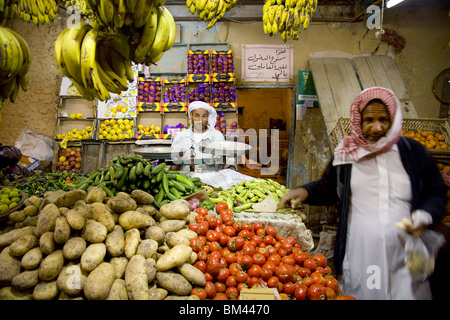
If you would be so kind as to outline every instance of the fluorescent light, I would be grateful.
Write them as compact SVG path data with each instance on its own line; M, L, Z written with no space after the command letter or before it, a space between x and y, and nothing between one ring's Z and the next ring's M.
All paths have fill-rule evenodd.
M387 3L387 8L390 8L402 2L404 0L389 0Z

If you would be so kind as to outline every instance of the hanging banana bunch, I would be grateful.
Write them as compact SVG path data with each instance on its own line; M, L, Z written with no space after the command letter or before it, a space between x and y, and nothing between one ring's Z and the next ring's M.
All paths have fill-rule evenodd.
M15 1L7 0L0 0L0 25L5 25L7 20L10 19L14 19L12 18L16 15L17 9L17 2L14 0Z
M82 19L84 20L91 19L94 17L94 13L85 0L69 0L65 1L65 6L68 11L72 10L72 13L75 13L77 9L78 10Z
M17 13L19 17L28 22L32 22L36 25L43 24L48 24L52 21L56 19L59 9L58 3L54 0L18 0L17 7Z
M222 18L224 14L232 8L237 5L237 0L186 0L186 4L192 14L196 14L194 13L197 12L199 18L204 21L210 21L207 26L207 30L208 29L214 26L216 22Z
M312 15L317 8L318 0L266 0L266 1L263 7L263 25L264 33L270 36L276 35L279 32L284 44L289 39L297 40L301 29L305 30L308 28Z
M4 100L9 99L13 104L16 100L21 87L23 91L27 91L28 87L28 75L31 59L30 49L24 39L16 32L4 26L0 26L0 78L0 105L2 105Z
M131 38L121 33L109 33L87 23L80 23L71 28L67 28L60 33L55 42L55 57L59 70L68 77L84 97L89 100L96 98L102 101L110 99L110 93L118 93L127 90L128 81L134 80L131 62L151 64L161 59L162 55L173 46L175 35L175 21L169 11L163 6L151 5L148 16L140 28L134 28L139 31L132 33L140 35L138 39L134 38L132 44Z

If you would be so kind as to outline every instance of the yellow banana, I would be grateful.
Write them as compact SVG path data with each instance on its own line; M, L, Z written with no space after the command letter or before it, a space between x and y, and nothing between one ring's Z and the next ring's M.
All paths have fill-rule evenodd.
M58 67L61 72L66 75L70 75L65 64L62 53L62 45L64 38L66 35L70 30L69 28L66 28L58 35L55 42L54 51L55 59Z
M98 30L91 28L86 34L83 40L81 48L81 74L82 80L84 87L90 91L93 95L95 97L102 101L108 100L110 98L110 94L102 82L101 82L97 67L96 57L98 33Z
M287 32L285 29L282 33L281 31L280 37L281 35L281 38L285 44L287 41Z
M306 14L305 17L305 19L303 23L303 29L307 29L309 25L310 21L310 19L309 14Z
M275 13L274 22L279 26L280 24L282 15L284 10L284 6L282 5L278 5L277 9Z
M14 34L9 31L12 29L6 28L5 30L5 34L6 36L9 40L11 46L11 50L12 56L13 57L11 66L9 70L8 77L15 77L20 70L22 66L23 60L23 54L21 46L18 40L14 35Z
M149 16L150 10L153 5L152 4L152 0L137 0L137 2L134 13L133 14L135 20L133 25L137 28L139 28L143 26Z
M114 4L112 0L100 0L99 3L98 9L101 19L104 23L107 26L112 27L113 25L113 21L115 12L115 8Z
M189 10L191 14L195 14L196 10L195 4L193 3L189 6Z
M173 46L175 38L176 32L176 26L175 21L172 15L168 9L167 11L167 8L163 6L163 10L165 18L166 19L169 26L168 39L163 51L168 51Z
M19 75L17 76L19 84L23 91L27 91L28 89L28 74L23 75L25 76L19 76Z
M120 78L111 68L109 64L107 56L103 49L103 45L97 45L97 68L101 82L102 82L109 92L115 93L119 94L122 91L117 82L117 78Z
M125 0L118 0L117 11L115 14L115 17L114 21L115 27L120 29L123 26L125 19L127 11L126 6Z
M272 25L272 34L274 35L278 33L279 29L278 25L275 21Z
M190 7L193 2L193 0L186 0L186 6L189 7Z
M305 20L306 16L306 12L304 6L301 10L300 17L300 24L303 24Z
M28 3L30 7L31 11L31 13L32 15L37 17L39 12L39 10L38 6L36 2L38 1L36 0L28 0Z
M36 0L39 11L42 15L47 15L46 10L45 2L41 0Z
M114 50L109 50L109 56L111 63L112 68L116 74L120 76L121 77L123 82L122 85L125 84L125 89L122 90L122 91L127 89L127 81L133 81L134 79L134 72L131 65L131 61L116 51Z
M147 53L150 49L153 42L154 41L158 26L158 9L153 5L150 12L150 15L145 24L142 32L140 41L136 48L135 53L134 61L138 63L142 63Z
M9 30L15 37L18 41L20 45L22 53L23 53L23 60L21 64L21 67L18 73L19 76L25 76L29 70L31 61L31 53L28 45L26 42L19 34L12 30Z
M281 31L285 29L286 20L287 20L289 14L289 10L285 7L285 8L282 13L281 17L280 22L278 25L278 29Z
M288 16L286 22L286 30L291 29L292 25L293 25L294 17L294 8L290 8L288 14Z
M270 7L269 16L269 23L272 24L274 23L276 11L277 11L278 5L273 5Z
M9 40L6 34L7 30L6 27L0 26L0 37L1 51L2 57L1 55L0 75L1 81L0 79L0 84L7 81L10 70L13 63L13 55L11 45L12 45Z
M204 10L206 5L208 2L208 0L197 0L196 3L196 8L197 12L199 12Z
M84 37L88 31L92 28L89 24L85 23L79 23L71 28L64 37L62 44L62 51L63 59L65 63L67 70L71 77L81 84L82 81L80 66L81 54L80 52Z
M158 17L158 25L155 37L153 42L147 54L150 59L155 58L160 55L167 43L168 39L167 34L169 30L169 24L167 19L165 18L163 10L161 7L157 7Z

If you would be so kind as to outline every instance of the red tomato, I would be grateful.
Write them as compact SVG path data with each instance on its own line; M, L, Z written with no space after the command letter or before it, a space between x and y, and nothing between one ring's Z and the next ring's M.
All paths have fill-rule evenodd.
M235 276L238 283L247 283L247 282L249 278L249 277L248 273L241 270L242 271L238 272Z
M266 261L266 259L264 255L260 253L256 253L252 255L253 264L256 264L260 266L264 265L264 264Z
M305 277L307 278L303 279L301 283L308 287L310 287L313 283L314 285L314 280L310 277Z
M208 210L205 208L201 207L194 210L194 212L198 213L198 215L202 216L206 216L208 214Z
M309 300L324 300L326 296L326 293L325 286L322 286L324 285L313 283L308 289L308 296Z
M225 210L229 208L227 204L228 203L222 202L218 202L220 203L217 203L215 207L216 213L221 214L219 213L223 210Z
M231 253L228 253L225 257L227 264L230 265L235 262L237 261L237 259L236 255L230 252Z
M264 239L264 243L267 245L272 245L274 240L273 236L269 235L265 235Z
M236 287L238 283L237 280L236 276L231 275L225 279L225 285L228 287Z
M197 223L189 223L188 227L189 229L190 230L191 230L197 233L198 227Z
M261 266L257 264L253 264L248 270L247 272L250 277L260 277L262 270Z
M320 266L318 266L317 265L316 270L315 272L319 272L320 274L325 275L325 268Z
M196 215L194 219L197 224L201 222L205 221L204 218L204 216L199 214L197 215Z
M214 296L213 300L228 300L228 299L225 293L224 292L222 293L217 293L215 297Z
M252 235L252 234L249 230L245 229L243 229L238 233L238 237L239 236L245 239L246 240L250 240Z
M235 287L228 287L225 293L226 295L229 300L233 299L237 299L239 295L239 292L237 288Z
M283 292L290 295L293 295L295 291L296 287L293 282L288 282L284 284L283 288Z
M277 237L277 233L276 231L272 226L268 225L265 228L265 233L266 235L270 235L276 239Z
M193 288L190 293L191 295L195 295L199 297L200 299L201 300L205 300L207 298L207 294L205 289L203 288Z
M241 227L242 223L243 222L235 221L232 226L233 226L233 227L237 233L241 231Z
M316 271L316 266L315 262L312 258L308 258L310 259L306 259L303 263L303 266L306 268L310 269L312 273L313 272Z
M324 286L326 285L326 281L325 279L320 272L316 271L312 273L311 273L310 277L314 280L314 283L324 285Z
M216 231L212 229L211 229L206 232L206 236L207 240L211 242L218 241L220 237L219 232Z
M356 300L356 298L352 296L348 295L340 295L336 297L335 300Z
M230 264L229 267L231 275L232 275L236 276L237 274L238 273L242 271L242 270L240 266L237 262L234 262Z
M212 275L214 277L215 277L219 274L220 270L220 262L218 258L214 257L210 257L207 262L206 265L206 271Z
M197 238L199 242L202 246L208 243L207 242L206 236L202 235L203 236L198 236Z
M251 256L247 255L237 256L237 262L241 267L244 270L248 270L253 264L253 260Z
M264 265L261 267L264 269L268 269L272 271L274 273L276 269L277 265L272 261L271 261L268 259Z
M282 244L281 248L287 251L285 252L288 254L292 253L292 248L293 248L292 244L286 241L285 240Z
M216 288L213 282L209 281L207 281L205 285L205 289L207 296L209 299L213 299L215 297L216 293Z
M267 281L272 277L274 273L271 269L265 268L263 267L261 271L261 275L260 273L261 278L265 281Z
M257 222L253 224L253 231L254 229L256 233L260 229L264 231L264 227L262 223L261 222Z
M294 293L295 298L298 300L305 300L307 296L308 291L308 287L306 285L299 283L297 283L296 286Z
M251 239L254 241L255 241L256 245L258 245L264 241L263 237L262 237L258 235L253 235Z
M267 261L271 261L272 262L277 266L280 264L281 260L281 256L278 254L274 254L270 255L267 259Z
M209 254L208 261L210 257L211 258L216 258L220 260L220 259L222 256L220 251L213 251Z
M213 241L215 242L210 242L209 244L209 248L210 252L219 251L222 249L220 245L217 241Z
M286 242L290 244L292 245L290 246L294 246L294 245L296 242L295 238L293 236L289 236L286 238Z
M222 247L227 245L228 240L229 238L226 234L222 233L219 234L219 239L218 241L219 243Z
M218 226L218 222L216 217L211 215L209 216L207 216L207 221L210 229L213 229L217 227Z
M334 290L329 287L325 287L325 299L328 300L332 300L336 298L336 294Z
M284 257L287 253L287 250L283 248L279 248L277 252L280 257Z
M219 282L225 283L226 279L231 275L230 270L227 268L222 268L219 272L216 278Z
M198 239L199 238L195 238L190 241L190 246L194 252L198 253L201 249L202 245Z
M228 253L232 253L231 252L228 247L225 247L221 249L221 255L225 257Z
M306 252L304 253L294 253L294 258L296 263L300 265L303 265L303 263L306 259L310 258L310 254Z
M205 274L204 272L205 280L208 281L213 281L214 279L214 277L210 274L206 272Z
M275 274L281 282L285 283L290 282L295 282L296 278L295 273L295 269L293 266L285 264L281 264L276 268L275 273Z
M241 225L241 230L247 230L251 232L253 231L253 226L251 224L244 222Z
M283 284L276 276L272 276L268 281L267 283L269 288L277 288L278 292L282 292L283 288Z
M269 252L267 248L265 247L260 247L257 249L257 253L261 254L265 257L266 261L269 256Z
M219 282L218 281L214 283L216 290L217 294L220 293L224 293L226 291L226 287L225 283Z
M277 253L277 251L273 245L268 245L265 247L269 254L269 256Z
M312 257L314 261L315 261L317 266L325 267L327 263L327 261L326 257L322 254L317 254Z
M200 236L205 236L207 231L208 231L209 227L208 222L204 221L199 223L198 222L197 234Z
M328 275L327 275L324 277L326 282L325 286L328 287L329 287L335 291L335 292L339 294L340 293L340 289L339 284L337 280L337 279L332 276Z
M248 285L251 289L254 285L255 286L260 284L260 278L256 277L250 277L248 280Z
M297 272L300 277L303 278L310 276L311 272L311 270L307 268L304 267L300 267Z
M198 261L206 261L208 257L208 253L206 251L202 250L201 250L197 253Z
M237 288L239 292L239 293L243 290L241 289L248 288L248 285L244 282L240 282L242 283L238 283Z
M323 268L325 269L324 270L325 274L331 274L332 272L331 267L327 266Z
M245 243L241 250L244 255L249 255L251 256L257 252L257 250L254 246L249 243L246 244Z
M206 272L206 262L204 261L196 261L194 264L195 267L204 273Z
M294 258L292 254L288 255L287 255L283 257L282 256L281 263L288 264L293 266L295 265L295 261Z
M225 226L223 224L219 224L215 227L217 228L213 229L220 233L222 233ZM217 218L218 223L219 223L220 220L221 222L221 218Z
M223 233L230 237L232 237L236 235L236 230L231 226L225 226L223 230Z

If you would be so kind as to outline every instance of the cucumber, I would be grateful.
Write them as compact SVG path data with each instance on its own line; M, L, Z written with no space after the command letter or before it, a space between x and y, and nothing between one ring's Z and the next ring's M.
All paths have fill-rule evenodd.
M166 163L162 163L153 168L151 172L153 176L154 175L157 175L160 171L164 169L166 165Z
M164 170L161 170L156 176L156 182L160 182L165 174Z
M116 163L114 167L115 168L115 172L114 179L119 179L121 178L124 171L124 167L119 163Z
M195 187L194 183L188 178L187 177L180 174L176 176L176 180L188 186L189 188L190 189L194 189Z
M148 163L145 167L143 173L145 176L149 176L150 173L152 168L152 164L150 163Z
M129 180L131 181L135 181L136 179L136 172L137 168L138 167L135 166L131 167L129 174Z
M162 185L163 189L167 196L168 193L170 193L169 190L168 179L166 175L163 175L162 180Z
M136 166L136 174L137 176L141 176L142 175L144 170L144 166L142 162L138 162Z
M120 188L123 186L126 181L128 177L128 168L124 168L124 171L121 177L116 186L116 190L122 189Z

